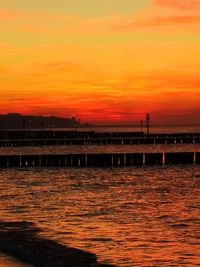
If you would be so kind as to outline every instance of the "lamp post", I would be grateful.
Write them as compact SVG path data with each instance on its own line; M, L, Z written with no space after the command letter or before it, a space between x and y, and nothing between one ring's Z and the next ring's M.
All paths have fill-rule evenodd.
M149 135L149 126L150 116L147 112L146 117L146 123L147 131L147 135Z

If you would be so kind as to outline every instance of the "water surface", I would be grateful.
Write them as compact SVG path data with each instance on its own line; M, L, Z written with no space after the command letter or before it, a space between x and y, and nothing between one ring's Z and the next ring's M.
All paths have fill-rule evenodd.
M34 222L43 229L42 235L68 245L96 253L101 261L127 267L134 266L192 266L200 266L200 166L194 165L181 165L179 166L164 166L135 168L137 167L108 169L74 169L55 168L41 169L22 169L0 170L0 219L5 220L24 220Z
M148 145L87 145L77 146L73 145L65 146L52 146L20 147L0 147L0 155L13 155L18 154L24 155L29 154L27 155L40 154L79 154L84 153L82 154L89 153L138 153L162 152L160 153L167 152L200 152L200 144L150 144Z

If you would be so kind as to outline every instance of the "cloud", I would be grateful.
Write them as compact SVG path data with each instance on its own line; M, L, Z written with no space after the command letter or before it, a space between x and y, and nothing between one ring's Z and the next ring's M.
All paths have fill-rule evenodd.
M192 15L184 16L180 15L176 16L168 15L170 16L160 16L143 18L137 19L138 20L132 19L126 20L114 23L112 27L114 29L112 30L121 31L136 31L137 29L150 27L154 28L155 27L161 27L180 26L187 26L196 25L200 24L200 16Z
M146 28L152 29L159 27L159 28L164 27L172 27L177 26L178 31L187 27L193 27L193 31L199 32L200 28L200 16L198 12L200 9L200 0L152 0L154 5L150 6L136 17L132 16L122 16L114 17L107 21L107 25L111 25L111 30L118 32L132 32L132 31L136 32Z
M149 19L143 21L139 21L136 23L137 25L146 26L163 26L180 25L184 25L200 23L200 16L168 16L164 17L157 17L147 20Z
M84 91L80 92L70 89L70 87L66 82L66 91L61 92L56 90L50 93L49 91L44 95L39 94L32 92L29 94L26 89L26 93L20 93L16 91L7 95L1 103L0 112L11 112L15 111L28 114L58 115L67 117L71 114L76 113L84 121L114 121L122 122L135 120L139 122L146 112L150 112L155 120L162 121L165 116L169 123L175 120L181 121L185 113L192 112L185 122L198 122L200 112L199 108L199 102L200 92L199 93L200 80L198 74L188 75L183 75L165 73L155 73L138 76L127 77L126 80L127 85L132 84L138 80L146 80L146 83L140 88L136 88L137 94L133 91L126 88L122 91L123 86L117 96L115 93L108 93L104 91L91 92ZM54 64L50 63L50 67L54 68ZM59 66L59 61L55 67ZM8 104L12 102L12 106ZM84 88L87 89L87 84ZM145 87L147 83L148 88Z
M76 72L82 68L81 63L70 61L51 61L53 62L39 63L35 64L31 66L30 67L30 68L26 70L28 75L33 76L38 76L38 77L42 76L42 77L46 76L50 76L54 75L58 73L68 73Z
M141 80L146 81L150 89L150 92L149 90L145 91L143 89L143 94L147 95L145 96L151 96L147 94L149 93L151 94L154 93L157 95L164 93L165 95L170 97L173 92L175 92L175 94L182 92L184 94L195 96L195 94L196 94L200 95L200 90L199 92L200 84L200 79L198 75L199 74L174 74L166 72L158 72L156 73L147 73L142 75L134 76L127 76L126 80L127 84L132 84L135 82L133 81Z
M200 8L200 0L154 0L154 3L159 6L164 7L166 7L174 9L179 9L184 10Z

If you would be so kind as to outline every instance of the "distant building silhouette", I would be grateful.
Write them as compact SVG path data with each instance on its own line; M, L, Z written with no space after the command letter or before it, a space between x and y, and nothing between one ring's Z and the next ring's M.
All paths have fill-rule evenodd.
M79 119L78 121L75 117L69 118L63 118L52 116L48 117L44 116L35 116L23 115L16 113L9 113L5 115L0 115L0 128L3 129L30 129L59 128L75 127L79 125Z

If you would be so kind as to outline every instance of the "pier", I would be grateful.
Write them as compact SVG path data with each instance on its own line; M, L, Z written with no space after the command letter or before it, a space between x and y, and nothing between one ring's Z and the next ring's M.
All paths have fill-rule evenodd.
M163 153L113 153L73 154L60 154L26 155L0 155L0 168L15 168L38 167L119 167L134 166L157 165L182 164L200 164L200 152L167 152Z
M34 146L55 146L76 145L80 146L85 145L135 145L146 144L144 145L153 144L200 144L200 133L193 133L161 134L152 134L146 135L142 132L97 132L89 131L91 132L82 131L84 132L76 131L44 131L40 130L36 131L30 130L24 131L0 131L0 147L11 147Z
M21 130L16 131L8 130L2 130L0 133L0 147L26 147L49 146L84 146L95 145L99 146L116 145L130 145L179 144L200 144L200 133L182 133L160 134L144 134L144 132L106 132L84 131L72 131L50 130ZM188 151L190 152L170 152L165 150L157 152L152 149L152 153L144 153L148 151L143 151L138 153L130 151L126 153L119 152L117 153L106 152L98 153L94 151L76 153L77 152L58 154L56 153L48 154L41 152L36 152L32 154L28 151L26 155L22 155L16 151L16 155L4 154L0 156L0 167L5 168L18 167L16 168L27 167L104 167L156 165L181 164L200 164L200 152Z

